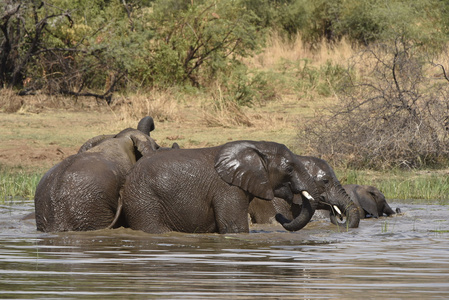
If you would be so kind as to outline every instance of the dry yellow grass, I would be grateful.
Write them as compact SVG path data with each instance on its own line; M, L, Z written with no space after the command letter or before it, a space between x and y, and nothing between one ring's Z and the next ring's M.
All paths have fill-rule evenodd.
M345 65L350 58L350 57L354 55L355 51L350 43L344 39L331 45L327 43L323 40L316 48L311 49L308 44L303 41L301 36L297 35L293 41L287 41L280 36L279 34L273 33L268 40L266 49L261 53L245 61L249 67L257 69L275 69L281 60L285 60L294 61L304 59L309 59L312 65L317 66L324 65L327 61L331 61L335 63Z

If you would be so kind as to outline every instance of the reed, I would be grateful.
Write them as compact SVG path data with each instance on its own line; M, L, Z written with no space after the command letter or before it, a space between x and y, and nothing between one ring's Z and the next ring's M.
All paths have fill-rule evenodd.
M8 201L12 201L18 199L33 199L37 185L42 175L41 173L28 173L22 170L14 169L0 168L0 203L4 203Z

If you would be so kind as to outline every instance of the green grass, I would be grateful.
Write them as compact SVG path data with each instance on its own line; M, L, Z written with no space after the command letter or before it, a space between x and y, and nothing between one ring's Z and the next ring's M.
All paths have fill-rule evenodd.
M414 203L421 203L449 205L449 175L443 174L422 172L400 171L386 171L378 172L374 171L344 170L337 170L337 174L342 184L365 184L375 186L384 193L388 200L410 201ZM24 199L33 199L36 187L40 179L45 171L26 171L21 168L8 168L0 166L0 203L4 203L5 200Z
M373 185L383 192L387 199L404 200L413 200L413 202L419 202L449 205L449 175L445 172L403 171L399 170L385 171L374 171L345 170L337 172L342 184L360 184Z
M9 169L0 167L0 203L7 201L18 199L33 199L36 187L42 175L41 173L28 173L22 170L18 169Z

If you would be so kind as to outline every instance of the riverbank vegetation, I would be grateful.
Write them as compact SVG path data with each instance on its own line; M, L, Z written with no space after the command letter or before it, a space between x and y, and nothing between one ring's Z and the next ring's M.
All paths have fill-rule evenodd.
M58 159L74 153L81 143L94 135L114 132L135 124L143 116L152 115L156 122L155 139L164 146L176 141L183 148L216 145L230 140L245 139L271 140L285 144L297 154L321 156L335 167L343 183L373 184L381 189L388 198L449 200L449 83L447 46L449 39L449 6L443 1L379 0L319 1L290 0L188 1L171 0L79 1L54 0L45 2L8 0L1 4L0 39L0 111L3 116L14 115L14 122L4 117L1 150L33 142L33 147L45 149L57 145L61 155L38 166L10 159L9 152L0 156L1 200L10 196L32 197L37 180ZM74 118L71 133L60 124Z

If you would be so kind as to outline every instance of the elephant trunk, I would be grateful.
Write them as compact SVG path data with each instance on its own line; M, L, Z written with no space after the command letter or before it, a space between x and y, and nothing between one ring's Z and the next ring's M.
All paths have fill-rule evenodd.
M333 199L337 199L338 207L344 215L345 215L346 219L344 223L339 223L337 218L340 213L336 212L332 205L331 207L330 214L330 219L332 223L342 228L358 228L360 220L360 215L357 207L343 188L344 187L340 187L334 188L331 197Z
M293 220L289 220L280 213L276 214L275 218L286 230L291 231L296 231L301 229L308 224L314 213L316 209L317 202L305 191L303 191L302 204L301 211Z

